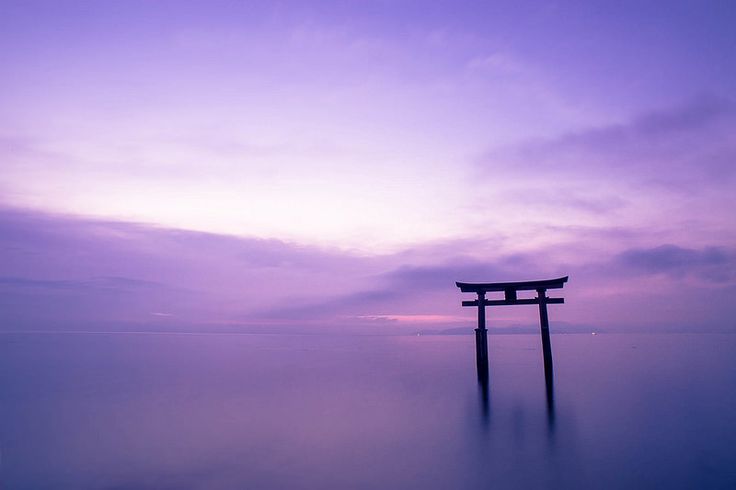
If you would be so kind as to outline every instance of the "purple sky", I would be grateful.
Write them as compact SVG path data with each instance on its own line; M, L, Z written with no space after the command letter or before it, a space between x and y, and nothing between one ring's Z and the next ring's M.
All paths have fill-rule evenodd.
M473 312L462 308L454 280L522 280L570 274L566 306L553 308L552 321L565 328L734 330L736 313L736 28L735 2L545 2L203 2L6 1L0 2L0 293L2 329L97 328L114 323L176 328L186 325L259 329L441 329L472 325ZM534 308L492 309L491 326L535 323Z

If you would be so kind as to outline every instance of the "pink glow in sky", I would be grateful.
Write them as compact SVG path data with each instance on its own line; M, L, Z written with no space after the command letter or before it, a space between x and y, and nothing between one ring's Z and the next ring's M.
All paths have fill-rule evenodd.
M473 313L461 310L453 281L524 279L570 274L567 305L552 315L566 325L619 328L733 329L736 301L736 228L733 216L736 157L736 8L731 2L612 2L606 6L575 1L552 4L509 2L140 2L4 1L0 7L0 197L1 288L5 329L34 328L51 318L66 325L101 321L250 325L361 325L465 325ZM526 313L500 310L498 324L525 323Z

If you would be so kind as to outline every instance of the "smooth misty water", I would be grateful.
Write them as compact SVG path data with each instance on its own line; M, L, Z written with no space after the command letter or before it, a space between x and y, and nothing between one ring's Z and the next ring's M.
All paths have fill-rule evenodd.
M475 376L473 336L373 337L339 336L96 334L0 334L0 480L3 489L357 489L594 488L736 488L736 335L552 335L556 379L553 412L548 411L538 335L490 336L491 382L486 407Z

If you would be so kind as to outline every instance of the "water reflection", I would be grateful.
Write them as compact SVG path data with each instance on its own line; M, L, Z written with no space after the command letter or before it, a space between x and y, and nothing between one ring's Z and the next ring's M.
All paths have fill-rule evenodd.
M554 371L549 336L543 334L542 338L544 367L545 393L547 421L547 425L550 436L554 434L556 416L555 411ZM491 397L490 388L490 374L487 364L486 369L477 369L478 389L482 427L487 430L490 423L491 406L490 401Z

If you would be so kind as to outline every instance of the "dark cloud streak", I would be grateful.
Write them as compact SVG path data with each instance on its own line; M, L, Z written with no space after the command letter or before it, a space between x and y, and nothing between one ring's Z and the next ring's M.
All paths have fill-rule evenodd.
M619 265L642 274L664 274L676 278L686 276L693 276L721 283L736 279L736 252L720 247L707 247L700 249L685 248L670 244L649 248L640 248L627 250L619 254L614 260L614 265Z

